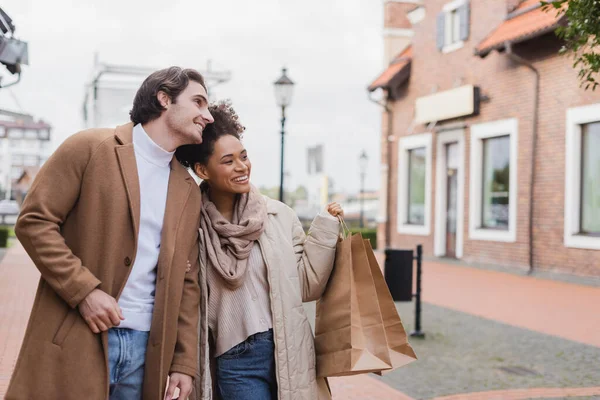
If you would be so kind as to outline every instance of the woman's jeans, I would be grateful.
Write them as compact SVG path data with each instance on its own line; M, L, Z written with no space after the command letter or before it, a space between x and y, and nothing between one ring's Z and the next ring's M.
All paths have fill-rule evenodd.
M108 331L108 358L110 377L110 389L109 394L110 400L141 400L143 387L145 356L149 333L135 330L120 328L113 328Z
M277 400L277 385L275 369L273 331L269 330L251 336L245 341L237 345L217 358L216 368L217 388L222 399L227 400Z

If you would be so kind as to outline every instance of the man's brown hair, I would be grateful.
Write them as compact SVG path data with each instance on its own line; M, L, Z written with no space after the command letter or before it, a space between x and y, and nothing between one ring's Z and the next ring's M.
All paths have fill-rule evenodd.
M135 124L139 123L144 124L159 118L162 113L165 109L160 103L157 97L158 92L162 91L168 95L171 99L172 103L176 103L176 100L179 95L188 85L190 81L194 81L200 84L206 89L204 78L200 73L192 69L184 69L173 66L153 73L146 78L136 93L130 113L130 119Z

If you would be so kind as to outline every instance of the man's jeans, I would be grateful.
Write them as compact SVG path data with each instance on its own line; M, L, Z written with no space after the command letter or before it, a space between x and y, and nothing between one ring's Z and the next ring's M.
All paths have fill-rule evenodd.
M108 331L108 356L110 380L110 400L141 400L143 385L146 348L148 340L149 332L145 332L128 329L118 328L113 328Z
M217 358L217 384L221 399L234 400L277 400L277 386L275 368L274 352L273 331L269 330L251 336L245 341L237 345Z

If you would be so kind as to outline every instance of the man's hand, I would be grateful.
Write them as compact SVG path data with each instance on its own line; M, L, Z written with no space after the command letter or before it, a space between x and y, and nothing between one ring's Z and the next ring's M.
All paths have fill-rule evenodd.
M173 373L170 375L169 386L165 395L165 400L172 400L176 388L179 388L179 400L187 400L192 391L192 377L184 374L178 373Z
M81 315L94 333L99 333L119 325L121 320L125 319L119 306L114 298L106 293L99 289L94 289L81 302L78 307Z

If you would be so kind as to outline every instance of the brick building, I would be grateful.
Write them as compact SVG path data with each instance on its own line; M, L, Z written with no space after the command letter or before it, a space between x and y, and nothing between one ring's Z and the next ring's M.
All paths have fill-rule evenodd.
M383 119L381 140L382 158L382 216L378 234L378 247L409 248L422 243L426 255L459 258L466 262L560 271L574 274L600 276L600 92L582 89L572 59L558 54L562 42L553 34L555 28L565 22L563 17L542 11L537 0L461 0L393 1L384 1L385 15L385 65L383 73L368 87L371 94L382 92Z

